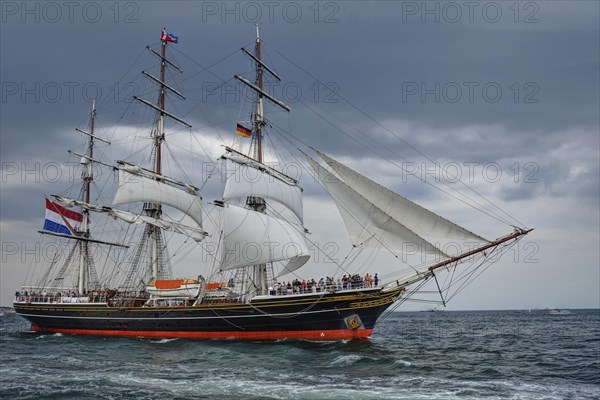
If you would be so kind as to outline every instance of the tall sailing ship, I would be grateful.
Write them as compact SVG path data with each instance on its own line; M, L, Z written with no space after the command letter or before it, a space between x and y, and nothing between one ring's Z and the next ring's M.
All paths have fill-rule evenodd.
M385 281L376 275L350 273L351 265L339 266L328 278L317 281L297 278L311 257L309 231L304 227L303 190L298 180L268 165L264 157L265 136L270 125L264 114L264 102L289 113L290 108L264 89L263 82L266 76L277 80L281 78L261 59L261 42L257 27L254 53L242 48L253 64L254 82L237 74L234 79L252 93L253 105L247 126L238 123L237 134L251 139L247 151L226 147L220 161L225 172L222 198L211 203L203 202L197 186L169 176L163 172L166 119L190 128L190 124L164 107L167 93L185 99L184 95L166 82L166 69L182 70L166 57L168 43L177 43L177 37L162 31L160 52L148 47L161 63L159 77L143 71L150 83L158 85L158 101L154 102L135 96L136 100L153 111L155 116L149 165L141 165L125 160L108 165L95 157L96 146L111 144L95 133L96 105L92 106L88 130L79 130L87 139L87 152L73 154L81 159L83 185L77 198L56 195L46 198L46 221L40 234L68 243L65 251L58 249L49 266L36 280L16 293L14 308L18 314L30 321L32 331L93 335L173 338L274 340L283 339L337 340L367 338L382 315L416 293L425 282L434 281L441 295L447 288L437 280L437 272L458 270L464 265L471 265L470 272L458 281L462 285L473 277L473 272L513 245L531 230L516 227L510 233L495 240L488 240L442 217L391 191L313 147L297 150L319 182L331 196L341 215L354 249L375 248L388 251L396 258L410 243L425 254L434 256L435 261L412 269L412 273ZM201 246L209 234L217 243L214 267L206 277L174 278L166 233L174 233ZM94 168L97 164L112 169L119 177L111 205L96 204L93 194ZM107 216L120 223L126 233L133 227L142 226L135 242L120 242L118 234L97 237L92 230L91 213L99 219ZM428 236L475 242L478 246L456 254L447 254L423 236ZM92 250L96 247L114 249L113 255L105 257L103 272L98 273ZM210 205L220 216L214 232L205 232L206 209ZM163 207L173 210L182 218L169 218ZM138 213L127 209L130 205L138 205Z

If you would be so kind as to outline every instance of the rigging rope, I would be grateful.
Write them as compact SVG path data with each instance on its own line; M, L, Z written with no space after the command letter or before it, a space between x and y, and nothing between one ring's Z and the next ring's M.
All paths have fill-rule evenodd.
M380 127L431 162L435 164L433 160L423 152L414 146L381 123L373 117L352 103L337 92L335 94L347 104ZM457 179L457 181L487 202L491 205L499 210L522 227L526 226L520 222L505 211L473 188L462 181L462 179ZM324 87L328 87L316 77L280 52L278 50L277 53L290 63L313 79ZM402 169L401 167L391 160L378 154L372 149L372 148L362 145L367 149L372 151L379 156L385 159L385 160ZM494 218L502 222L506 222L507 221L498 216L494 216ZM488 213L474 207L474 208L491 216L496 213L492 212ZM389 148L380 143L373 138L369 138L385 148ZM434 185L431 186L439 190L441 189ZM470 205L464 201L461 200L464 204ZM453 178L457 178L457 176L453 176ZM302 100L301 102L306 105Z

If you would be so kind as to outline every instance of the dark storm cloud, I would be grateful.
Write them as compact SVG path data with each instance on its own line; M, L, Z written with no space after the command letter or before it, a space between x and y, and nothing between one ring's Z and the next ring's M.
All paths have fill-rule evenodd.
M335 83L343 96L379 120L391 116L427 124L438 128L476 124L502 124L512 129L529 130L581 123L594 124L598 105L598 52L597 21L582 25L576 20L552 30L552 20L544 3L540 2L535 24L514 23L508 8L499 23L489 23L476 13L472 24L462 19L457 23L448 23L448 9L437 21L431 14L421 21L421 10L411 13L412 2L361 4L357 2L339 2L336 9L323 8L318 19L301 3L295 3L304 14L295 22L290 8L273 10L272 24L264 8L263 34L271 59L286 78L294 82L311 79L278 54L283 54L323 81ZM207 66L252 40L251 9L234 2L177 3L176 13L169 3L140 3L133 9L122 7L122 15L114 22L115 15L106 7L102 8L103 16L97 23L86 22L80 15L71 23L63 19L55 23L25 17L9 15L3 26L3 55L2 78L4 89L15 90L11 83L18 83L19 94L5 96L3 107L9 123L29 120L29 127L73 119L73 112L86 109L84 87L91 93L98 83L105 96L142 48L141 44L156 42L157 32L163 24L181 36L181 50ZM238 57L220 65L216 72L221 78L229 79L242 60ZM39 102L22 89L34 89L36 82L48 89ZM54 82L64 91L56 104L50 102ZM339 112L353 113L352 108L337 107ZM213 75L204 73L198 87ZM316 94L304 86L305 98ZM44 115L31 121L28 114ZM33 43L24 51L23 42ZM330 23L323 22L333 12ZM597 6L587 5L592 13ZM68 98L72 87L74 100ZM179 61L188 61L176 54ZM28 135L37 135L32 128ZM6 40L17 36L21 40Z

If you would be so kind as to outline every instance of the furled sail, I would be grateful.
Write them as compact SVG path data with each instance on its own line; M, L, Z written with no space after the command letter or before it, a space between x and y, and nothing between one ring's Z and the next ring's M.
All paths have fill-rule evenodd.
M107 214L131 224L135 223L137 224L146 223L160 228L164 230L174 231L189 237L198 242L202 241L205 238L206 234L203 230L195 228L179 223L165 220L144 215L141 215L125 211L115 209L111 209Z
M115 218L117 218L131 224L135 223L137 224L146 223L170 231L174 231L189 237L199 242L205 238L206 234L203 230L185 225L177 222L165 220L144 215L137 214L105 206L97 205L88 203L78 200L55 196L56 200L62 205L68 207L78 206L94 212L105 213Z
M200 198L196 195L192 194L190 190L186 191L152 178L147 177L141 174L134 173L132 168L121 168L119 171L119 185L113 201L113 205L118 205L135 202L154 203L167 205L175 208L181 211L190 217L202 228L202 210Z
M294 271L306 263L311 256L303 234L291 224L283 220L261 213L240 207L230 205L226 205L224 209L222 261L221 270L229 270L248 266L280 261L288 261L278 276Z
M428 210L380 185L319 151L315 151L332 169L344 182L363 197L412 231L420 235L430 235L436 237L463 240L474 240L480 242L488 242L487 240L472 232Z
M224 156L226 171L223 200L228 200L241 197L250 196L258 196L268 198L276 201L282 204L292 211L301 223L303 219L302 189L296 183L275 174L257 164L242 158L243 157L229 156Z
M417 251L422 253L445 257L448 257L436 247L388 214L316 162L306 154L307 159L320 180L332 197L343 219L354 246L368 248L375 248L382 247L390 251L395 251L403 253L409 251Z

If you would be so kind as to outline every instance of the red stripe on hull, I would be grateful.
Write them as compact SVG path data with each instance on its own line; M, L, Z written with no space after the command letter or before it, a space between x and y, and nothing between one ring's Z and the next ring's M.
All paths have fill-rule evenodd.
M371 333L372 329L340 330L312 330L290 331L230 331L214 332L174 331L139 331L117 330L97 330L58 328L42 328L33 324L30 330L38 332L105 336L120 337L170 338L211 339L259 340L296 339L301 339L327 341L361 339L368 338Z

